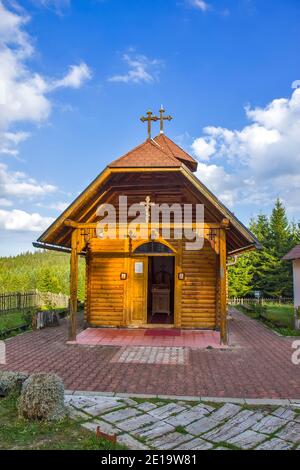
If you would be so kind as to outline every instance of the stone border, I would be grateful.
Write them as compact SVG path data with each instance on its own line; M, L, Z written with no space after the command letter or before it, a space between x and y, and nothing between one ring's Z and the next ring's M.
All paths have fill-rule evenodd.
M300 399L279 399L257 398L239 398L217 397L182 396L172 395L150 394L124 393L112 392L82 391L65 390L65 395L100 396L126 398L154 399L169 400L179 400L199 402L230 403L245 405L259 405L282 406L286 406L295 405L300 407Z

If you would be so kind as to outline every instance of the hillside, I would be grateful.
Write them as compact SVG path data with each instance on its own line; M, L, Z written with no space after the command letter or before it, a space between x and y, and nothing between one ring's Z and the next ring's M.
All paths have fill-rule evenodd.
M25 253L12 257L0 257L0 292L28 291L34 289L51 292L69 294L70 257L68 254L48 251L38 251L34 253ZM84 287L85 265L84 259L79 259L79 292L78 296L82 301L84 298Z

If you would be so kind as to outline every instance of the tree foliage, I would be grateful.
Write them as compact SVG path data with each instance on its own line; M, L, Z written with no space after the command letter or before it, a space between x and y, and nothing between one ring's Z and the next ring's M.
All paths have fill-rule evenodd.
M275 203L270 217L260 214L250 222L250 229L260 242L263 247L259 250L244 255L239 258L237 264L229 268L229 296L244 296L253 293L253 291L260 291L264 297L292 297L293 291L292 264L286 261L282 261L283 256L300 241L300 230L299 225L294 222L289 223L286 213L286 211L279 198Z
M70 270L70 255L63 253L48 251L38 251L34 253L25 253L12 257L4 257L0 258L0 292L13 292L18 291L23 292L37 289L44 292L62 293L68 295L70 286L69 282ZM83 259L79 259L79 283L78 296L82 301L84 298L84 293L85 263Z

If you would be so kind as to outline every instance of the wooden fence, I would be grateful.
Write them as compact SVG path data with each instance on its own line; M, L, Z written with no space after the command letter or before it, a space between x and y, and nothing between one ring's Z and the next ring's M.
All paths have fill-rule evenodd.
M67 308L69 301L69 296L62 294L48 293L36 291L31 291L29 292L17 292L0 294L0 313L6 313L14 311L20 311L32 308L40 308L46 306L56 308Z
M242 305L261 304L261 305L268 304L293 304L293 298L282 297L278 298L243 298L233 297L235 298L230 298L228 302L230 306L231 305Z

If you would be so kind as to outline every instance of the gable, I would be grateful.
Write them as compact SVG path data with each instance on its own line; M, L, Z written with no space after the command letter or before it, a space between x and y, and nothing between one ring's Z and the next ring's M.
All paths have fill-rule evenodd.
M205 222L221 222L224 217L228 218L230 222L230 228L227 234L227 248L229 253L237 252L252 248L258 247L258 242L253 235L193 174L184 164L179 167L163 168L127 168L107 167L71 205L63 213L38 240L41 248L45 244L57 247L69 248L71 244L71 238L72 228L65 225L65 221L69 219L78 223L89 223L97 221L96 210L99 205L108 202L116 205L118 201L118 195L128 195L128 205L145 200L145 196L151 194L151 199L157 203L165 202L169 204L176 202L185 203L202 203L205 207Z

